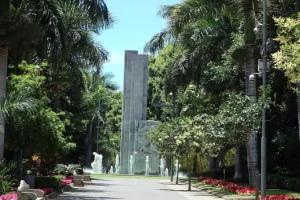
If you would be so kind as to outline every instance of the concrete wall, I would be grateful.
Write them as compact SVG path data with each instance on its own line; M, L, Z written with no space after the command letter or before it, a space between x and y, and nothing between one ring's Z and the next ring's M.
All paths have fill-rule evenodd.
M158 124L158 122L147 120L149 121L140 121L136 122L135 127L135 134L134 153L135 151L134 158L134 173L137 174L145 174L146 164L145 159L146 161L146 156L149 156L149 175L158 175L159 173L159 164L160 160L159 155L155 148L148 138L147 135L151 129L156 127Z
M122 128L120 160L120 173L124 174L128 174L129 170L129 165L130 155L134 154L135 132L135 122L137 121L146 120L147 106L147 98L148 66L148 55L141 55L136 51L125 51L125 60L124 77L123 100L122 124Z

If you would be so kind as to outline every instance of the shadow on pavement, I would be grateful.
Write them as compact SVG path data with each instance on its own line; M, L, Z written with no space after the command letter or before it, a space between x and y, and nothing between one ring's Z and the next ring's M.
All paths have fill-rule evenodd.
M183 190L169 189L159 189L157 190L164 191L177 192L188 192L187 190ZM192 191L188 191L190 192Z
M114 184L102 183L97 182L93 182L89 185L96 186L106 186L104 187L111 186L120 186L118 184Z
M121 198L105 197L96 197L80 196L59 196L61 197L57 198L57 200L112 200L123 199Z
M72 190L72 193L84 193L82 192L87 193L98 193L109 192L111 191L103 190L95 189L87 188L89 189L85 188L80 189L76 188L77 189Z

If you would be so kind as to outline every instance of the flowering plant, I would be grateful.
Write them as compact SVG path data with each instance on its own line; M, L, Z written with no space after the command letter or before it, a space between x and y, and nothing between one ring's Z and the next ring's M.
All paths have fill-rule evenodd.
M199 177L199 181L201 181L209 185L213 185L216 186L221 187L231 192L243 195L250 195L255 194L255 188L251 187L241 186L235 183L231 182L224 181L219 179L216 179L208 177Z
M255 194L256 190L252 187L242 186L232 182L229 182L218 179L216 179L209 177L199 177L198 180L208 185L212 185L214 186L221 187L233 193L239 194L242 195L251 195ZM300 200L299 198L290 197L287 195L269 195L265 197L264 200Z
M290 197L287 195L269 195L265 197L264 200L299 200L299 198Z

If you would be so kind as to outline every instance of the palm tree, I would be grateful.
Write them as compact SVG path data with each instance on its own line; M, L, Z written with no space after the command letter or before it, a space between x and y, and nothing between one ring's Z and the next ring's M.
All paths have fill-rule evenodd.
M85 162L86 166L90 166L93 147L94 141L95 131L97 135L100 133L100 125L103 126L106 120L107 107L111 100L109 96L116 90L115 86L109 81L111 77L106 74L102 75L100 72L96 72L92 73L85 71L84 75L85 83L85 92L83 98L83 107L86 109L87 133L85 136ZM97 144L100 141L96 141Z
M12 118L21 114L30 112L34 111L35 108L37 104L37 100L33 98L29 97L29 95L25 92L21 93L10 93L4 98L0 101L0 119L2 119L4 123L5 119L9 117ZM4 132L1 132L2 137L3 135L3 140L0 141L1 148L2 152L0 152L3 156L4 152L3 153L4 148ZM4 124L2 124L4 128ZM1 128L0 131L2 131Z
M145 50L154 53L169 43L183 47L184 50L181 57L169 67L168 72L167 83L173 84L172 88L179 86L185 86L194 81L198 85L200 84L201 72L208 62L214 59L223 51L226 44L226 39L230 37L230 33L233 28L229 18L233 16L229 16L224 8L224 1L185 0L184 2L170 6L164 6L160 12L161 15L168 20L168 27L164 30L153 37L145 46Z
M246 95L250 97L254 103L256 100L256 80L249 81L250 74L255 73L257 64L256 49L257 47L255 41L256 41L254 29L258 20L259 10L259 1L255 0L232 0L232 6L239 8L239 13L242 17L244 33L244 38L245 46L243 50L244 60L240 60L245 66L245 75ZM258 163L258 155L257 132L252 131L249 136L247 144L247 158L248 164L249 184L253 186L256 185L259 172Z
M183 56L172 67L171 73L168 74L173 78L170 82L174 83L177 80L183 80L183 84L193 81L199 83L201 67L205 66L207 62L214 59L217 54L217 47L221 46L220 50L222 53L222 40L218 40L218 43L211 46L205 46L209 42L206 42L210 37L213 42L219 37L229 38L228 31L224 30L226 27L226 21L231 20L229 24L237 22L237 17L242 17L245 46L239 53L243 52L243 55L238 58L246 58L241 61L245 66L246 88L246 95L250 96L255 102L256 94L256 81L249 82L248 78L250 74L255 72L256 68L256 51L255 36L254 32L255 24L258 18L258 0L234 0L214 1L192 0L186 0L181 4L177 4L173 6L165 6L161 14L169 20L168 29L154 36L146 46L146 50L155 51L164 46L165 43L171 40L173 42L183 44L187 51L183 51ZM249 181L251 185L255 185L258 172L257 134L253 131L249 137L249 141L247 145L249 177ZM227 25L232 32L234 28ZM196 75L191 78L191 74ZM235 9L239 8L238 13Z
M162 16L168 19L168 28L160 33L156 34L148 43L144 49L153 52L154 52L163 47L167 42L175 43L175 45L181 45L186 50L182 52L182 56L171 66L169 67L166 79L167 89L187 85L191 82L194 82L197 86L202 85L201 74L205 69L206 65L211 61L215 59L223 52L230 34L234 29L235 15L228 12L228 7L225 7L225 1L186 0L182 3L171 6L165 6L160 12ZM210 171L216 171L217 165L217 159L213 157L209 157L209 165Z
M36 37L37 41L34 42L30 41L28 42L33 44L35 51L40 58L49 60L55 63L54 61L61 61L61 56L68 54L66 51L68 39L71 39L65 34L70 33L66 27L66 23L62 9L63 1L80 7L81 11L86 13L89 19L89 24L83 23L81 29L82 30L93 30L96 32L102 27L107 27L112 21L108 10L103 0L70 0L66 1L52 0L23 0L19 1L13 0L4 0L0 2L0 73L0 100L4 99L6 91L6 79L8 59L8 52L12 50L11 48L18 38L18 35L23 34L21 31L17 30L10 24L17 24L18 21L22 21L22 27L32 28L37 31L40 37ZM73 60L81 56L85 58L89 55L88 60L91 61L95 60L94 64L99 64L100 59L102 63L103 56L107 53L103 53L102 49L92 45L91 35L83 32L83 34L79 34L80 38L76 37L74 38L78 40L76 48L71 44L71 48L77 53L78 49L83 50L77 55L72 54ZM4 145L4 119L0 117L0 159L3 159ZM80 48L82 43L85 43L85 48ZM89 54L89 50L93 52L93 54Z

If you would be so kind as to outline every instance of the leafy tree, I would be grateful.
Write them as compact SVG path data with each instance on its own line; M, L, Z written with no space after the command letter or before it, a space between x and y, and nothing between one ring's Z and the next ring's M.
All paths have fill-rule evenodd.
M273 56L275 63L275 68L284 71L285 75L288 77L289 81L293 84L297 91L297 97L298 119L298 125L299 140L300 138L300 97L298 93L300 88L300 72L299 68L300 64L300 55L299 57L300 49L300 14L294 18L276 18L275 20L277 24L278 28L278 34L277 39L280 44L280 51L273 54Z
M47 158L56 157L69 151L75 147L75 144L71 143L69 139L64 135L65 131L65 125L69 122L64 120L64 113L57 113L52 110L49 104L50 102L45 89L45 81L46 79L43 73L48 66L47 64L35 65L31 65L24 62L18 66L21 72L19 75L11 75L8 84L8 91L20 94L25 93L37 100L34 112L12 115L7 118L7 149L17 154L20 159L23 157L29 157L34 154L39 155L43 158ZM22 163L19 159L18 163Z
M110 17L109 12L104 1L84 0L56 1L50 1L46 0L38 1L27 1L29 0L15 1L5 0L1 2L0 22L1 32L1 42L0 40L1 49L0 53L1 69L0 86L1 84L0 98L4 98L5 92L7 64L8 64L8 49L9 49L10 58L9 63L16 65L24 59L30 60L34 57L36 59L47 59L52 67L49 71L49 76L52 81L52 91L58 91L66 85L56 83L63 82L65 77L60 73L62 68L72 70L70 64L73 64L74 70L76 75L80 74L76 63L85 65L89 64L98 66L106 57L106 52L99 46L95 45L91 38L91 32L97 33L99 29L107 27L112 21ZM55 102L54 104L59 105L61 97L60 92L57 96L53 93L51 97ZM3 158L3 147L1 144L0 149L0 158ZM4 135L1 134L0 144L4 143ZM9 24L15 24L15 26L9 26Z

